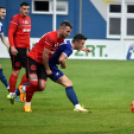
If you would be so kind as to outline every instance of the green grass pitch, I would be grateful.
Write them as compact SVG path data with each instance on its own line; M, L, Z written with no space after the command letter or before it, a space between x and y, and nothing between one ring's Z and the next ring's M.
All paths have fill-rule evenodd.
M81 104L83 103L85 107L89 110L89 113L78 113L73 111L74 108L66 96L64 87L61 86L49 80L48 81L46 89L42 92L38 92L33 96L32 105L33 113L25 113L23 109L23 103L19 102L15 102L15 104L11 105L6 98L7 91L3 84L0 81L0 134L134 134L134 113L131 112L129 108L130 104L134 99L134 61L124 61L102 60L67 60L67 69L62 70L70 79L73 83L76 93ZM4 73L8 80L11 73L11 64L10 59L0 59L2 65L4 69ZM18 85L25 70L23 69L20 73L17 85Z

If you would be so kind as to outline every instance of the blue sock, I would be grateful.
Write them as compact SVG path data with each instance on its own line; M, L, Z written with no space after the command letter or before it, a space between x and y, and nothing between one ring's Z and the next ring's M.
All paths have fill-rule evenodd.
M15 89L15 92L17 96L20 96L19 88Z
M79 103L79 102L77 98L76 94L73 88L73 86L72 86L65 88L66 90L66 94L71 102L75 105Z
M19 96L20 94L19 88L18 87L15 91L16 95ZM29 85L31 83L29 82L24 84L22 85Z
M0 69L0 79L5 86L8 87L9 86L6 78L3 74L3 69Z

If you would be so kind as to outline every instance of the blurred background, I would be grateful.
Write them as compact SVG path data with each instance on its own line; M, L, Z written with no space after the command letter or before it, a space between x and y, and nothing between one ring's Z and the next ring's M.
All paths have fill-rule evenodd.
M88 39L86 42L85 46L91 50L90 54L83 52L74 51L74 52L70 59L103 59L126 60L134 60L134 40L133 42L134 36L134 0L26 0L30 5L30 11L29 15L31 18L32 25L31 36L31 48L39 39L39 38L47 32L52 31L57 29L62 21L66 20L70 21L74 28L73 29L70 36L66 39L72 39L76 33L81 33L85 35ZM7 38L8 29L10 20L14 15L19 13L20 4L23 0L0 0L0 6L4 6L7 10L7 14L5 18L2 22L4 26L4 33ZM0 58L8 58L9 56L8 52L4 45L0 41Z

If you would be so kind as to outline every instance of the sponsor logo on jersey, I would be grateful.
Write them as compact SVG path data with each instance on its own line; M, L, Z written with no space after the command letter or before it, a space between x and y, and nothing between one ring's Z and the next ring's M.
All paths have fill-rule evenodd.
M32 30L30 29L23 29L23 32L30 32Z

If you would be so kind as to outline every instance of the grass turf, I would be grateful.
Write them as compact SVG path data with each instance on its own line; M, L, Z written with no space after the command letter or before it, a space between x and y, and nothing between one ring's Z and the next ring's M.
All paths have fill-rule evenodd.
M134 128L134 113L131 112L129 108L130 104L134 99L134 73L133 71L134 61L123 61L101 60L67 60L67 69L62 70L70 79L73 83L76 93L80 102L84 104L89 111L89 113L78 113L73 111L74 108L67 98L65 93L65 89L61 86L49 80L48 81L45 91L36 93L33 98L32 103L32 113L25 113L23 109L23 103L17 102L13 105L10 104L6 98L7 93L6 89L0 81L0 134L51 134L133 134ZM2 65L4 69L4 73L8 80L11 73L11 63L9 59L0 59ZM25 70L23 68L18 78L18 85Z

